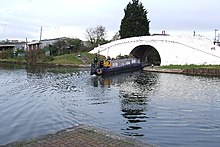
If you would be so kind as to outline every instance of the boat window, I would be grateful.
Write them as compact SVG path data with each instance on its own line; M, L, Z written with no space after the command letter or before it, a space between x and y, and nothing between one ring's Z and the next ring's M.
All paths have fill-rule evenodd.
M118 65L118 63L114 63L114 67L117 67Z
M114 60L110 61L112 62L112 67L115 67L124 66L136 63L140 63L140 60L133 58L128 58L130 59L126 59Z
M130 63L130 61L128 61L127 60L126 65L129 65Z

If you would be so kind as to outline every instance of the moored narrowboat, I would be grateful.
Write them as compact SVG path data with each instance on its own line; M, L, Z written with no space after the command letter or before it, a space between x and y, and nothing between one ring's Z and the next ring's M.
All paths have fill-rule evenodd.
M97 59L94 59L94 63L91 66L91 75L109 75L121 73L133 71L139 70L143 68L142 64L139 59L134 58L130 58L120 59L113 60L107 59L109 60L104 60L98 61L98 57Z

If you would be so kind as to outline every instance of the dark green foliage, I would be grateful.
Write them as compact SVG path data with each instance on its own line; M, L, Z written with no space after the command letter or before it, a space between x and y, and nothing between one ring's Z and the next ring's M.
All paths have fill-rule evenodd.
M143 36L150 35L149 30L149 25L150 21L147 18L147 10L145 10L141 2L138 1L140 0L132 0L132 2L129 2L129 3L125 9L124 8L124 12L125 14L123 20L122 18L119 34L120 32L121 39L125 38Z
M50 45L49 47L51 50L51 55L56 56L77 52L82 51L84 48L83 43L80 39L76 38L63 38L61 39L53 44L54 45Z
M23 57L25 55L25 51L22 49L18 49L14 52L14 56L17 57Z
M65 42L67 41L65 39L61 39L59 40L53 44L51 50L52 48L51 53L51 55L56 56L62 55L67 53L70 51L67 49L69 46L69 44Z
M13 50L11 49L6 49L8 50L1 51L0 54L0 59L6 59L13 58Z
M26 59L27 63L32 64L36 64L37 60L37 52L34 50L30 50L26 51L25 61Z
M44 50L40 49L35 49L37 50L30 50L26 51L25 60L26 60L28 64L33 65L37 64L35 63L45 62L53 60L53 57L50 57L46 56Z
M67 49L68 49L72 52L76 52L75 53L83 50L84 47L83 44L82 40L81 40L77 38L67 38L66 41L69 45Z

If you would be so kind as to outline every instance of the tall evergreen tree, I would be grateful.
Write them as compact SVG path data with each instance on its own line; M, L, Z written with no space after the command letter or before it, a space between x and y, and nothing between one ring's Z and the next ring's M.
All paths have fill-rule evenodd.
M149 24L150 22L147 18L147 10L145 10L142 3L137 0L132 0L132 2L129 2L127 6L124 10L125 15L124 16L123 20L122 18L119 34L120 32L121 39L126 38L133 37L150 35L149 30Z

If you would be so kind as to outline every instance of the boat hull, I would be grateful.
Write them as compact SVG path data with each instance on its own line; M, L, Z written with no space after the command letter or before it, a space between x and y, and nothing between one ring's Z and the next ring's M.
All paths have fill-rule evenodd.
M112 75L122 73L130 72L139 70L143 69L143 68L142 64L138 63L133 64L120 67L108 68L105 67L101 68L97 68L93 67L93 66L92 64L91 71L91 75L95 74L96 75Z

